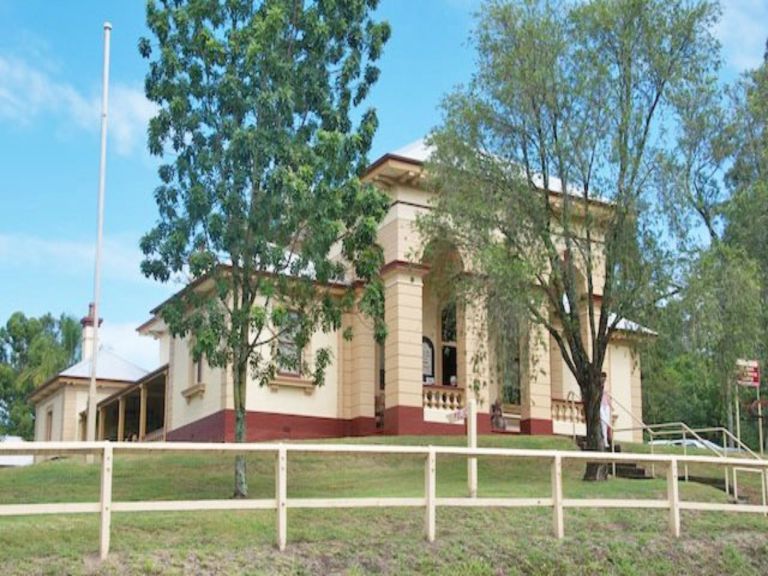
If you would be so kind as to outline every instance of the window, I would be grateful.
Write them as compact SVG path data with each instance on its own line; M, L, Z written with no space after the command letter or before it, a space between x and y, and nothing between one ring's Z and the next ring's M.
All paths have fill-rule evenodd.
M301 319L299 314L295 312L290 312L287 316L285 326L282 328L277 340L277 365L280 373L296 376L301 375L302 351L298 342L298 338L300 330Z
M211 374L206 374L205 367L206 362L204 354L199 359L195 361L193 352L194 348L193 342L189 340L185 353L188 354L189 361L187 387L179 392L186 399L189 404L193 398L204 395L206 387L205 381L205 377Z
M45 428L45 441L52 441L53 417L53 409L49 408L46 413Z
M204 358L202 357L198 360L194 360L194 357L191 356L190 376L190 381L189 386L195 386L204 383ZM191 349L189 354L191 355Z
M434 345L428 337L424 336L422 338L422 383L430 385L435 383L434 349Z
M442 384L445 386L457 386L457 352L456 341L457 337L456 322L456 307L455 303L450 303L443 308L441 312L442 369Z
M441 315L441 334L443 343L456 343L456 307L455 303L446 305L442 310Z

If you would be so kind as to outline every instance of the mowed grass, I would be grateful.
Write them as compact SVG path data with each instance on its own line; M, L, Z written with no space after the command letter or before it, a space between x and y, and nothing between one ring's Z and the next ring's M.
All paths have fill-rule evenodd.
M283 554L274 549L275 517L274 511L161 513L115 513L112 517L112 551L106 563L97 562L98 515L77 515L0 518L0 574L54 573L335 574L651 574L655 573L762 574L768 564L768 519L755 514L682 513L683 538L675 541L667 536L667 515L663 510L566 510L566 539L558 541L551 536L551 509L438 509L436 544L427 544L423 537L423 509L288 510L288 549ZM423 456L288 454L288 497L423 496ZM112 497L117 501L229 498L232 492L233 456L170 453L142 456L116 455ZM100 466L85 464L81 458L66 458L21 469L0 470L0 504L98 501ZM529 459L480 458L479 463L479 496L550 497L550 463ZM612 479L601 483L582 482L583 463L564 462L564 492L566 498L666 498L664 470L657 465L657 480ZM466 496L466 458L438 456L437 496ZM249 497L274 498L274 455L248 456ZM480 446L572 450L569 440L548 437L482 436ZM695 482L679 483L682 500L725 502L728 497L720 490ZM463 438L428 437L344 439L345 443L462 444ZM740 478L740 483L752 487L758 479ZM710 468L697 471L719 477L723 474Z

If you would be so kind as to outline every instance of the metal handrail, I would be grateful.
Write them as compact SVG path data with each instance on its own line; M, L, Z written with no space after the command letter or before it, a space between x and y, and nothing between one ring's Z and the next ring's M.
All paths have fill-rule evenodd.
M668 423L655 424L649 425L643 424L643 429L647 430L651 439L650 446L652 455L655 453L655 445L652 440L657 436L680 434L685 441L686 435L689 434L700 442L704 446L720 458L726 457L725 449L721 452L711 446L695 431L683 422L670 422ZM686 481L688 481L689 475L688 464L684 464L684 476ZM726 490L728 490L729 480L726 468L725 475L725 482ZM683 452L687 457L687 446L685 442L683 444ZM618 432L636 430L637 428L615 430ZM655 477L655 466L652 464L651 475ZM615 477L615 464L613 464L614 472ZM667 429L673 426L675 429Z
M723 427L711 427L709 428L697 428L696 430L700 432L719 432L723 434L730 439L738 446L740 450L743 450L749 454L755 459L762 460L763 458L756 453L751 449L742 441L727 429Z
M688 436L699 441L701 445L720 458L724 458L728 456L726 449L726 438L730 439L742 450L755 459L764 460L727 429L720 427L713 427L693 429L682 421L653 424L646 424L618 401L608 391L604 391L608 396L611 403L629 415L631 420L639 425L629 428L613 429L614 434L620 432L628 432L638 430L648 433L651 454L655 454L655 447L654 440L659 436L666 436L680 434L685 441ZM723 434L723 445L721 449L716 448L699 435L706 432L718 432ZM576 395L571 390L566 398L573 408L573 402ZM729 488L729 478L727 467L725 473L725 486L727 492ZM684 473L686 481L688 480L688 465L684 464ZM611 442L611 453L615 455L615 442ZM683 442L683 452L687 457L687 444ZM612 462L612 469L614 477L616 473L616 463ZM736 469L733 470L734 478L733 483L735 489L736 483ZM576 437L575 420L574 422L573 437L575 442ZM655 477L655 465L652 464L651 474Z
M628 409L614 398L612 394L608 391L604 391L604 394L607 394L611 403L622 409L625 413L629 415L632 420L641 426L645 427L646 426L644 422L638 418Z
M604 391L604 394L607 394L610 401L629 415L631 419L640 425L640 428L622 429L616 429L612 432L626 431L639 429L644 432L648 432L649 437L651 441L654 439L654 430L647 425L641 420L637 418L634 414L614 398L610 392ZM612 473L615 478L616 475L616 465L614 461L612 464ZM611 452L615 454L615 440L611 442ZM655 465L652 463L652 475L655 476ZM651 453L654 454L653 444L651 443ZM687 476L687 468L686 470L686 478Z
M669 422L649 425L643 424L642 429L649 431L651 438L658 436L664 436L680 434L685 441L687 434L700 441L701 445L721 458L727 458L726 439L730 438L738 447L754 459L762 461L763 459L729 431L722 427L708 427L693 429L683 422ZM723 440L722 450L715 449L711 443L705 441L698 433L713 432L722 434ZM728 493L730 481L727 466L724 471L725 489ZM732 467L734 494L737 489L737 467ZM688 480L688 467L686 463L684 467L685 479ZM614 432L631 431L639 428L635 427L626 429L617 430ZM687 455L687 446L684 441L683 446L684 455ZM654 454L654 444L650 443L651 453ZM652 464L652 475L656 474Z
M694 438L700 441L703 446L714 453L719 457L725 457L725 451L717 450L708 443L698 434L696 430L692 429L684 423L680 422L669 423L646 425L642 427L634 427L618 429L613 432L625 432L643 429L652 432L654 436L665 436L679 434L689 434ZM669 427L674 424L678 429L672 430L664 430ZM662 428L661 431L657 429Z

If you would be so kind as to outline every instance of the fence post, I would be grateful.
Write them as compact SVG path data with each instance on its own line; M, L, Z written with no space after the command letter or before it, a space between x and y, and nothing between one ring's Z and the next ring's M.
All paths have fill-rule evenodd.
M467 407L467 419L468 447L473 449L477 447L477 407L476 400L473 398L468 400ZM468 490L470 498L477 498L477 481L478 470L476 457L470 457L468 460Z
M667 472L667 483L669 507L669 522L670 534L677 539L680 535L680 514L679 497L678 474L678 465L677 460L673 458L670 462Z
M559 454L554 456L552 467L552 481L553 521L553 527L556 538L561 539L564 537L563 495L562 484L562 458Z
M101 480L100 503L100 540L99 553L100 559L104 560L109 553L110 541L112 490L113 456L113 448L109 443L105 443L102 456Z
M275 483L276 499L277 546L280 551L284 551L286 546L287 536L287 454L285 446L279 446L276 461L276 479Z
M687 436L686 431L684 428L682 432L683 438L683 446L684 456L687 456ZM689 482L688 465L687 460L684 464L684 477L686 482Z
M425 503L426 507L425 516L425 533L427 541L431 543L435 541L436 531L436 452L434 447L430 446L428 455L425 464Z

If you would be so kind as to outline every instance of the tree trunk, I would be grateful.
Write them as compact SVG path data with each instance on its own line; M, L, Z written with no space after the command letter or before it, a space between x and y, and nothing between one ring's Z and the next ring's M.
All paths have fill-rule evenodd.
M586 431L586 444L585 449L589 451L605 452L605 444L602 431L600 410L603 392L603 388L598 371L597 376L591 375L585 386L582 386L582 396L585 415ZM598 462L587 462L583 480L588 481L600 481L607 480L607 464Z
M245 390L247 375L247 362L239 362L237 367L234 371L234 393L235 415L235 441L241 443L246 441L247 435L245 399ZM236 455L235 464L234 493L233 498L247 498L248 492L246 469L246 460L245 455Z

